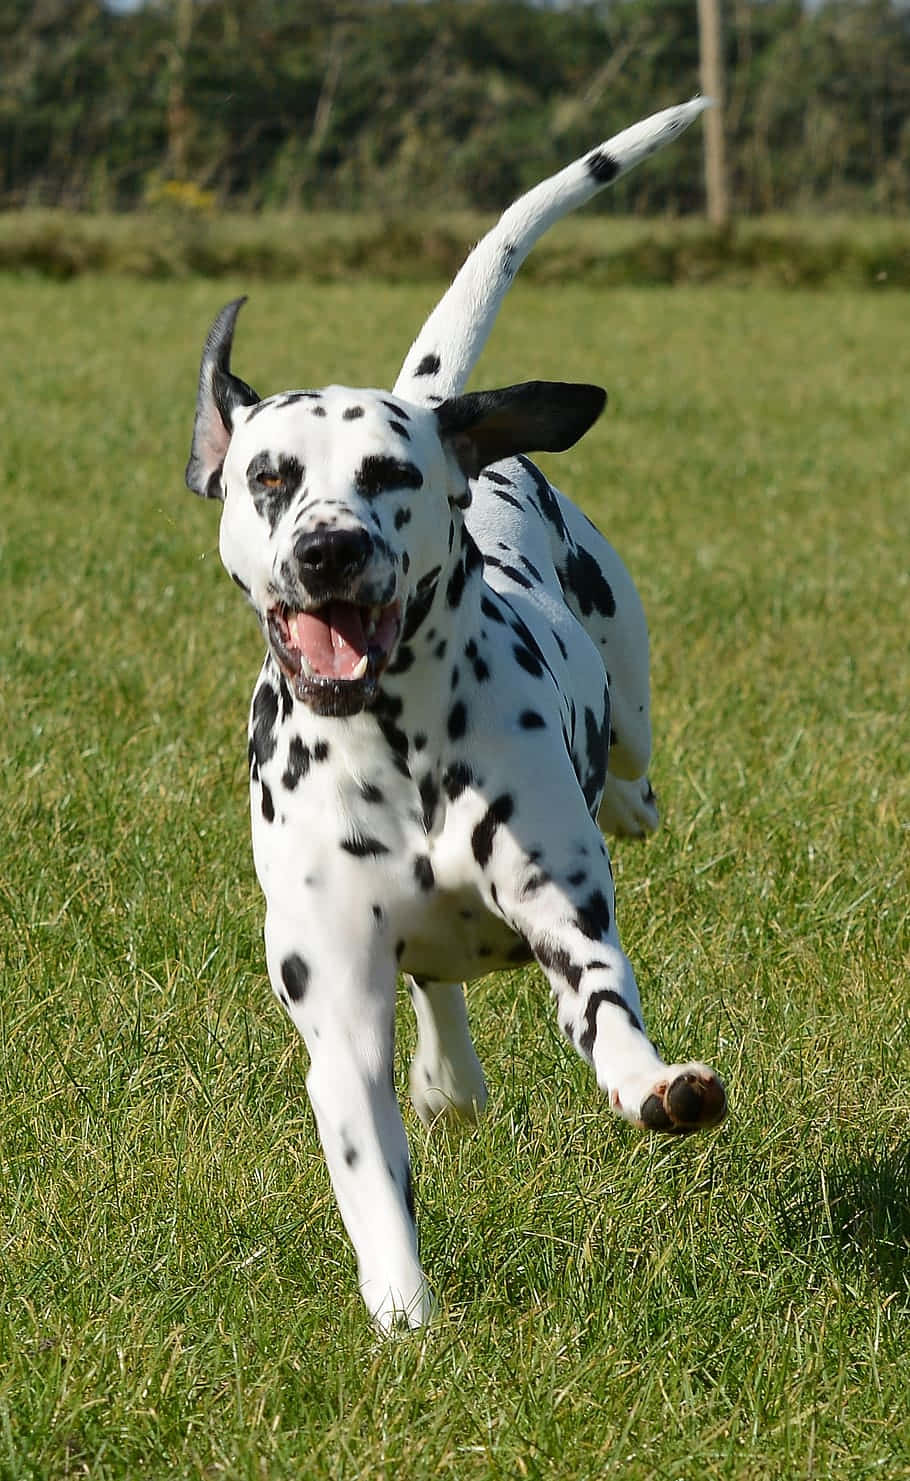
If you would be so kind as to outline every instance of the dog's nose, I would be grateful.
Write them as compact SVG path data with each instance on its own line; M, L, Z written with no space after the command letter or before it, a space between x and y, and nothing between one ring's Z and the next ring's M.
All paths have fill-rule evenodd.
M327 587L341 587L362 571L372 551L372 541L365 530L322 529L299 535L294 544L294 554L303 578Z

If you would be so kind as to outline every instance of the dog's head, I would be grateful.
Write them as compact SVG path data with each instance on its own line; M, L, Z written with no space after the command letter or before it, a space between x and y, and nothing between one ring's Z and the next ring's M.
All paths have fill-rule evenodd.
M293 391L262 399L230 369L232 338L242 299L229 304L216 319L204 348L187 484L196 494L224 501L219 549L225 566L255 608L273 654L299 699L321 714L352 715L373 702L415 600L425 602L428 585L449 563L463 510L470 502L469 480L491 464L520 452L565 449L579 439L601 412L606 396L598 387L539 382L452 398L429 410L384 392L332 386L319 391Z

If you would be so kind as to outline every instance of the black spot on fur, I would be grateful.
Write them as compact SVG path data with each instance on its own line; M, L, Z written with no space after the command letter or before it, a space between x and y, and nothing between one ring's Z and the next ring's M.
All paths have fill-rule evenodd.
M567 550L565 564L559 576L564 589L574 597L582 614L588 617L595 609L600 615L611 618L615 615L616 606L612 590L592 555L580 546L575 551Z
M450 802L454 802L474 781L474 776L470 767L466 763L458 761L451 764L444 772L442 778L442 785L447 797Z
M401 643L392 662L388 666L386 672L391 675L401 674L407 671L413 664L415 656L412 648L407 643Z
M586 167L590 175L601 184L607 184L616 178L620 167L616 159L603 149L596 149L585 160Z
M455 610L459 605L463 595L466 578L464 560L457 563L453 570L446 587L446 599L448 607Z
M497 471L488 468L482 472L481 477L487 481L499 487L505 487L510 488L514 486L512 480Z
M497 607L489 597L485 596L481 599L481 610L484 615L496 623L502 625L506 624L506 618L498 606Z
M439 356L432 353L424 356L414 371L415 377L419 377L433 375L439 371L441 363Z
M350 1143L345 1143L343 1151L344 1160L349 1169L353 1169L359 1160L360 1155L358 1149Z
M585 1054L591 1054L596 1036L596 1019L599 1008L603 1003L607 1002L620 1009L625 1013L633 1026L640 1032L644 1032L643 1027L635 1014L619 993L609 989L602 989L593 993L587 1003L585 1010L585 1028L580 1037L579 1046Z
M457 700L450 709L447 721L447 729L450 740L457 740L463 737L467 729L468 713L463 701Z
M488 680L490 675L489 666L479 652L476 641L472 638L466 645L464 650L465 656L471 664L476 682L482 683Z
M407 760L409 745L408 736L396 723L403 710L403 702L400 697L381 692L374 706L374 713L380 729L396 760L397 768L402 775L410 776Z
M573 991L577 991L581 980L583 969L579 964L573 962L566 948L553 945L542 939L535 945L535 957L546 973L554 973L565 981Z
M433 581L421 580L407 606L402 629L402 642L410 642L427 616L432 606L435 595L439 569L436 567Z
M406 1165L404 1171L404 1180L403 1193L406 1207L412 1223L416 1222L415 1202L413 1181L410 1166Z
M328 743L324 741L318 741L314 744L313 751L313 758L315 762L320 763L328 759L330 749Z
M385 800L384 795L379 787L369 782L364 782L360 788L361 795L366 802L373 804L383 804Z
M527 457L520 455L518 460L535 485L534 498L541 514L554 528L562 541L566 541L567 529L555 493L540 469Z
M263 683L257 690L253 701L251 742L256 760L260 767L273 757L277 746L275 731L279 705L278 696L270 684Z
M362 495L370 499L386 492L403 488L420 489L423 484L423 476L420 470L414 463L385 455L372 454L364 458L354 477L355 486Z
M439 788L432 774L427 772L421 779L418 788L423 811L423 827L427 833L431 832L439 800Z
M520 667L534 677L540 678L543 674L543 666L535 654L522 644L518 643L513 646L513 654Z
M422 890L427 891L432 890L435 884L435 878L431 861L427 855L418 855L414 863L414 876Z
M519 723L522 728L527 730L539 728L545 728L545 720L537 711L529 709L522 711L519 717Z
M518 498L504 489L498 488L494 490L496 496L500 501L509 505L521 511L524 511L524 506Z
M387 854L389 850L387 846L375 837L354 834L348 838L341 840L340 847L353 856L358 858L377 857Z
M578 908L576 920L579 928L590 939L601 940L610 930L610 910L606 898L600 890L595 889L584 903Z
M505 793L494 799L481 820L472 831L471 844L474 857L480 867L485 867L491 856L495 834L498 828L512 817L514 810L514 800L510 794Z
M382 400L381 404L396 417L405 422L409 421L409 416L405 409L388 400Z
M364 415L364 410L362 406L358 405L354 405L344 409L343 416L343 420L353 420L362 418Z
M462 533L462 545L466 576L470 576L475 571L483 567L483 556L478 545L466 528Z
M274 822L275 812L274 803L271 791L267 784L263 781L261 784L261 809L264 820L269 823Z
M608 749L605 736L605 727L599 723L597 717L592 709L586 705L585 712L586 754L587 764L584 777L581 782L584 798L589 811L595 811L604 785L607 767Z
M410 433L403 423L394 419L389 422L389 427L405 440L410 440Z
M282 778L283 786L290 791L294 791L298 784L308 773L311 759L309 750L303 743L299 736L294 736L289 745L287 766Z
M310 974L308 966L299 954L293 953L282 962L281 969L281 978L292 1002L299 1003L304 998L308 986Z
M404 506L396 511L394 518L394 525L396 530L399 530L411 521L412 515L411 508Z

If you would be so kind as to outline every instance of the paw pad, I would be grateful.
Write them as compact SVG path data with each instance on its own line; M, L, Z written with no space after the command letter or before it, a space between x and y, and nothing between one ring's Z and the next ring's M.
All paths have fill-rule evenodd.
M640 1121L644 1128L672 1135L682 1135L716 1126L724 1119L727 1111L727 1098L722 1082L712 1074L703 1074L687 1071L678 1075L669 1085L659 1086L646 1099L641 1106Z

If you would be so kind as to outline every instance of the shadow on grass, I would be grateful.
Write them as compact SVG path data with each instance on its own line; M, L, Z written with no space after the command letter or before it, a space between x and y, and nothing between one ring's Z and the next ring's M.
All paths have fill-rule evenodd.
M826 1255L839 1269L862 1268L893 1293L910 1295L910 1138L894 1146L843 1148L818 1165L791 1198L783 1203L779 1219L788 1245Z

